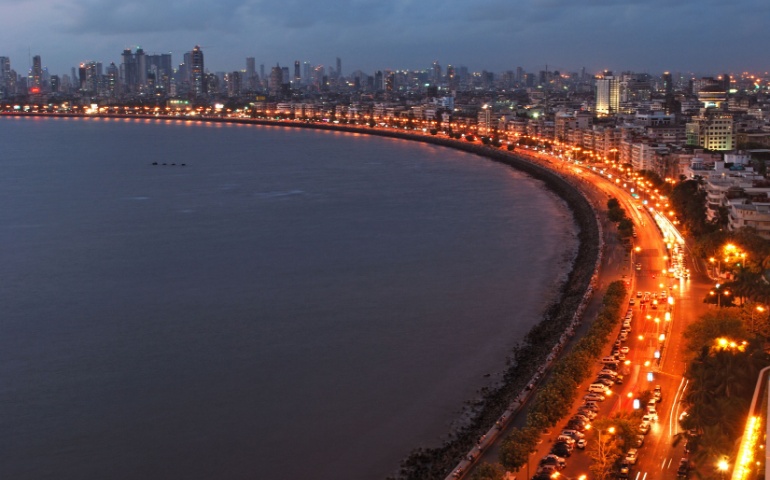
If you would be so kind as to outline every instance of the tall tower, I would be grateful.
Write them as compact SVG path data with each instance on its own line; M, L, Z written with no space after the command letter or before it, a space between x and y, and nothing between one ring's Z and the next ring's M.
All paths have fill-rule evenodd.
M42 89L43 81L43 72L41 58L39 55L35 55L32 60L32 69L30 73L29 84L28 86L30 93L41 93Z
M9 57L0 56L0 99L8 97L11 93L11 72L10 61Z
M192 51L190 57L191 62L190 65L190 72L192 92L194 97L203 97L206 93L206 88L204 64L204 58L203 53L200 47L196 45Z
M257 80L256 66L254 57L246 57L246 88L250 91L255 91L257 88L256 80Z
M620 101L620 85L619 78L612 75L612 71L605 71L603 76L596 79L596 112L600 114L611 115L618 113Z
M295 86L299 86L301 82L300 63L299 59L294 62L294 82Z

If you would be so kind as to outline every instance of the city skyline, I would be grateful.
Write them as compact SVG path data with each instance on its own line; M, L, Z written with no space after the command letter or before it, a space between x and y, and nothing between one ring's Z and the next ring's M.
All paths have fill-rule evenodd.
M117 4L103 0L43 0L36 3L0 0L0 16L15 19L0 32L1 54L11 58L15 71L27 74L33 54L42 56L43 67L53 74L62 74L85 61L119 62L121 51L141 45L147 53L172 53L175 65L197 44L206 52L206 68L211 71L243 70L246 57L256 57L257 64L289 66L295 60L333 66L337 56L343 59L343 75L358 69L368 73L380 69L426 69L434 60L443 65L463 65L472 70L506 71L522 66L527 70L554 69L574 72L584 66L591 74L607 69L656 73L668 70L708 73L727 71L764 71L762 47L770 34L760 27L770 16L770 6L751 0L741 0L733 3L684 1L679 3L590 0L580 5L564 0L530 0L514 5L495 0L486 0L470 8L466 5L429 1L375 2L367 0L335 0L321 4L292 0L266 6L255 0L229 0L215 3L170 1L159 4L138 0Z

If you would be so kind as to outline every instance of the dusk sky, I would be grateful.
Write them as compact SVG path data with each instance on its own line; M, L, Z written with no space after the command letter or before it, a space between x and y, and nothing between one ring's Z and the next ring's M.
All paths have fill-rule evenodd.
M665 70L688 72L713 73L768 70L770 2L764 0L478 0L471 2L438 0L73 0L0 0L0 17L4 20L0 35L0 55L10 57L12 67L20 74L28 73L30 55L39 55L51 74L62 74L84 61L119 62L123 48L142 46L146 53L172 53L174 65L181 63L183 54L197 44L203 47L206 68L213 72L245 69L245 58L252 55L258 64L290 66L297 60L333 67L336 57L342 57L344 75L358 69L370 74L377 69L426 69L434 60L443 65L467 66L471 70L505 71L521 66L531 72L548 68L574 72L584 66L591 73L604 69L659 73Z

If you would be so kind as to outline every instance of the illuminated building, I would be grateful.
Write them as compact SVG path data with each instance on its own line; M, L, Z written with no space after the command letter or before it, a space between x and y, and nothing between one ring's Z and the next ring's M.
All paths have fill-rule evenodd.
M196 98L205 96L207 92L206 85L206 79L204 67L204 58L203 53L200 47L196 45L190 53L190 69L191 91L192 95Z
M620 105L620 83L618 78L612 75L611 71L605 71L604 75L596 79L596 104L595 109L596 113L603 115L611 115L617 113Z

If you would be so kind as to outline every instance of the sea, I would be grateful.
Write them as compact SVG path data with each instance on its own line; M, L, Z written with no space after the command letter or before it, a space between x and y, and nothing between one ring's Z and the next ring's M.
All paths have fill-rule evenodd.
M441 445L480 389L499 381L510 351L540 318L567 270L577 245L577 229L566 205L540 182L506 166L464 152L416 142L357 134L267 126L141 119L0 117L0 478L17 480L164 479L382 479L397 472L400 462L415 448Z

